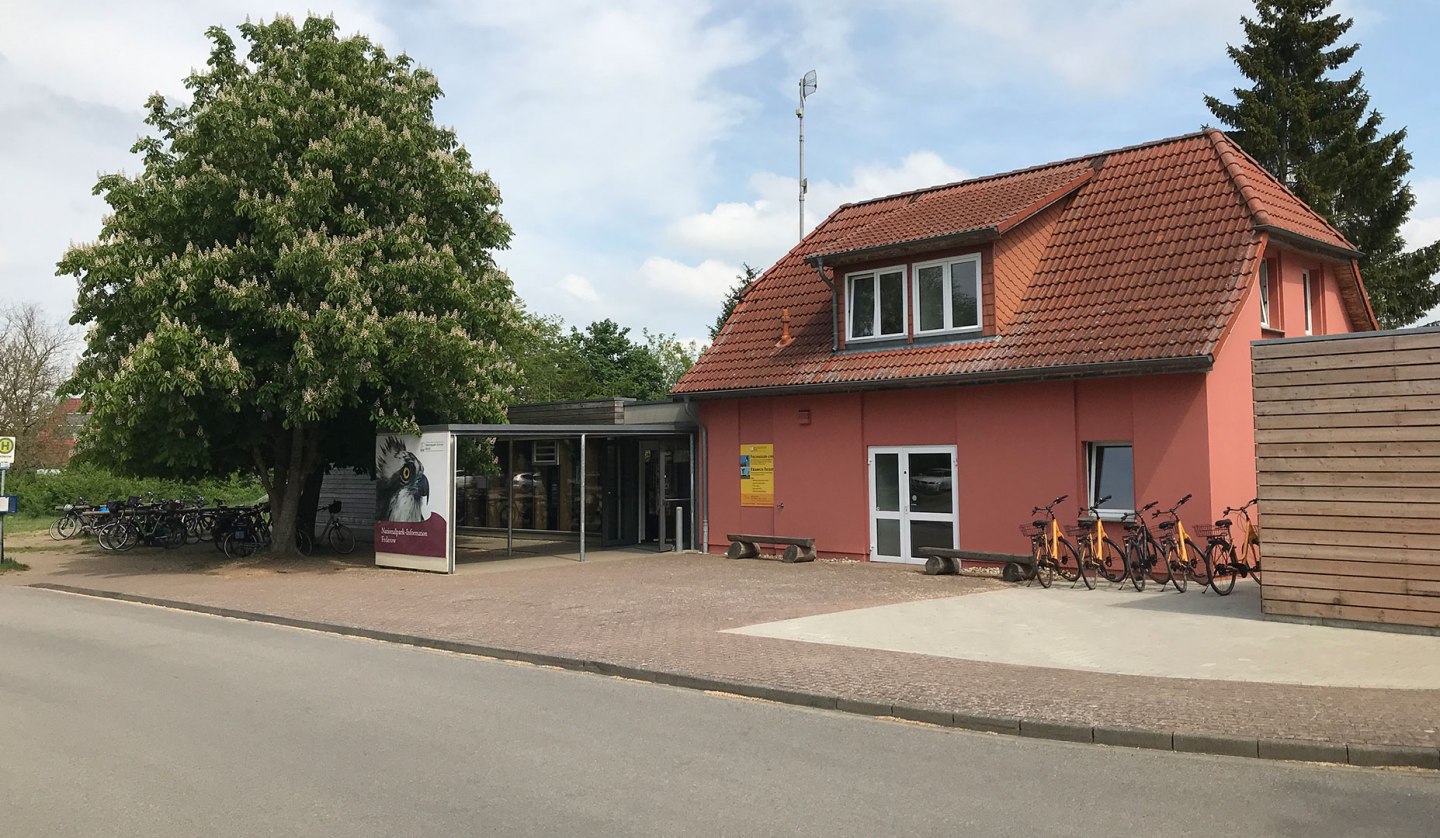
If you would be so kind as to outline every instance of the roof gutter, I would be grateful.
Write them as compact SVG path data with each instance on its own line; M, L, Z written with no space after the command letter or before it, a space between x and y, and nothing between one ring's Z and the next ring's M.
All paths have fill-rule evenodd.
M1015 370L976 372L911 378L810 384L798 384L728 390L695 391L679 395L695 398L741 398L935 387L1066 380L1140 375L1207 372L1214 366L1213 354L1171 358L1069 365Z
M903 254L935 249L948 245L957 246L996 240L1000 237L1000 230L996 225L968 230L952 232L920 239L888 243L847 251L811 255L804 259L814 266L827 257L833 265L858 262L891 254Z
M1258 224L1253 228L1258 232L1267 234L1273 239L1283 241L1296 246L1344 261L1362 258L1364 254L1359 250L1343 247L1269 224Z

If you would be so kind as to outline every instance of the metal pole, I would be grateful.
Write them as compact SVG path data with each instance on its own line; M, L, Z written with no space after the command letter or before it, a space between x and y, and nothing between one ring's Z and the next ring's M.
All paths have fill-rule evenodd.
M691 433L687 435L690 457L691 492L690 490L692 549L696 549L695 535L698 531L697 523L698 519L699 499L697 472L698 462L696 456L695 434Z
M4 539L4 528L6 513L0 512L0 562L5 562ZM0 466L0 496L5 496L5 481L8 474L9 467L8 466Z
M675 509L675 551L679 552L683 550L683 508L678 503Z
M798 235L799 239L803 239L805 235L805 201L807 186L804 171L804 132L803 128L805 95L804 90L805 83L802 77L800 84L800 104L796 112L799 123L799 222Z
M580 479L580 533L579 561L584 563L586 548L586 487L587 474L586 469L586 445L587 435L583 432L580 436L580 455L579 459Z
M506 497L507 501L507 556L513 556L513 518L515 513L514 500L514 439L507 441L507 471L506 475L507 487Z

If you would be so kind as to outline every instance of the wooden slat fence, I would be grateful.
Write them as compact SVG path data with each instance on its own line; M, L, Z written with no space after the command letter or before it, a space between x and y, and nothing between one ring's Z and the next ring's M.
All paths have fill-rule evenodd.
M1252 347L1258 477L1262 530L1263 602L1266 615L1330 622L1361 623L1440 629L1440 328L1256 342Z

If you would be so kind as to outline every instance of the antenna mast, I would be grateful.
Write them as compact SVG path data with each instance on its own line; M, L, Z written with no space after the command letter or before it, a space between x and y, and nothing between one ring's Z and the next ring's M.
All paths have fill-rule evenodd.
M808 187L808 183L804 173L804 108L806 97L817 90L816 72L812 70L806 73L799 82L799 106L796 111L796 115L799 121L799 237L803 239L805 232L805 200Z

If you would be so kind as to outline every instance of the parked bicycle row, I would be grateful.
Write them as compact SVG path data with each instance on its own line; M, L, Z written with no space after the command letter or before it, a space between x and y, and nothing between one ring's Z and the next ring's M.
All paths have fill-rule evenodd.
M1249 511L1258 503L1256 498L1237 508L1228 507L1214 525L1187 527L1178 512L1193 496L1187 494L1167 510L1158 510L1155 500L1113 522L1124 531L1118 542L1108 532L1101 510L1110 497L1101 498L1088 508L1089 518L1081 518L1075 527L1062 528L1053 510L1069 496L1062 495L1045 506L1032 508L1032 515L1045 514L1019 529L1030 540L1034 580L1047 589L1056 577L1094 589L1099 578L1122 586L1127 581L1139 592L1152 582L1184 592L1192 582L1223 596L1232 592L1238 578L1251 577L1260 581L1259 529Z
M269 503L229 506L219 499L211 505L202 497L185 500L166 500L133 496L126 499L91 505L82 498L58 508L61 514L49 529L51 539L64 540L80 535L94 536L101 549L114 552L126 551L138 545L174 549L188 543L208 541L231 558L243 558L270 545L272 528ZM309 554L317 543L325 543L338 553L347 554L354 550L355 538L350 529L340 520L341 502L336 500L327 507L329 518L318 538L305 530L296 531L296 543L302 553Z

